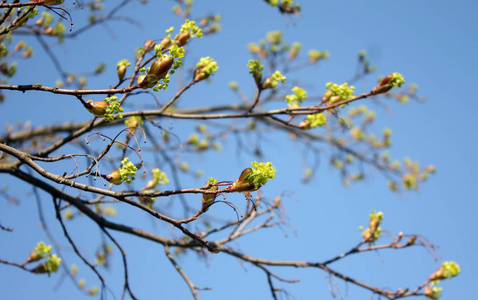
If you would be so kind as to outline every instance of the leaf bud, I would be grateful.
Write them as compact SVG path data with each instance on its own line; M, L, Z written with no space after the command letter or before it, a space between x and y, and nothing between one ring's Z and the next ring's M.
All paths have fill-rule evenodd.
M109 103L106 101L105 100L94 102L92 100L88 100L86 103L85 107L86 107L88 111L97 117L102 117L106 114L106 110L109 106Z
M149 70L148 75L153 74L157 77L157 78L156 82L161 79L165 77L172 66L174 62L174 58L171 56L163 56L163 58L159 59L158 59L154 62L153 63Z
M187 32L179 33L175 38L174 43L180 47L185 45L188 41L190 39L190 35L189 31Z
M144 44L144 51L147 52L151 51L154 47L157 44L154 41L150 40L146 40Z
M113 184L118 185L120 185L122 183L121 176L118 170L115 170L110 173L110 174L106 176L106 180Z

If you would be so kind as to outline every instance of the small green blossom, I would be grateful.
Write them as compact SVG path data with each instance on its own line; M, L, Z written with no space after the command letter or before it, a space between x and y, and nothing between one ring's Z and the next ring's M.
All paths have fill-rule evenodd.
M330 56L329 52L325 51L320 51L313 49L308 52L309 63L314 63L321 59L328 59Z
M281 43L282 41L282 32L280 31L271 31L266 34L266 38L269 43L274 44L276 45Z
M135 178L137 167L131 162L130 162L128 158L124 158L121 162L122 167L118 170L119 173L121 177L121 181L130 184Z
M169 180L165 172L162 171L158 168L156 168L152 170L153 178L154 181L161 185L168 184L169 182Z
M275 88L279 82L285 83L286 78L280 71L276 71L276 72L272 74L273 75L269 77L265 80L263 85L262 86L263 89L266 89Z
M126 59L124 59L122 60L117 63L117 67L124 66L130 66L130 62Z
M369 226L362 234L364 241L368 241L370 243L377 241L383 232L380 226L379 226L382 221L383 221L384 217L382 212L378 212L378 214L374 209L371 214L369 216L370 219Z
M181 26L180 33L189 32L191 33L191 37L196 37L201 38L203 34L202 29L196 26L196 22L188 19L188 20L184 21L186 22Z
M322 126L326 124L326 116L322 113L318 113L316 114L312 114L308 115L306 121L307 119L310 123L310 128L313 128Z
M253 167L252 171L246 178L247 181L252 182L254 183L256 187L260 187L265 184L267 183L267 181L274 178L276 174L276 171L271 162L264 163L260 163L256 161L255 161L251 163L251 165Z
M57 255L55 254L48 256L48 260L46 263L47 268L48 272L49 273L53 272L57 272L62 260L61 258L57 257Z
M197 63L196 67L195 78L194 76L195 81L200 81L206 79L210 76L217 72L219 68L216 61L213 59L209 57L203 57L205 58L201 58L199 62Z
M45 244L42 240L41 242L39 242L34 250L36 254L37 255L41 258L46 258L49 254L52 248L52 246L51 245L47 246Z
M229 88L233 90L237 90L238 88L238 83L235 81L233 81L229 83L228 86Z
M441 266L429 279L436 282L434 283L438 283L438 280L446 279L451 278L456 276L461 272L460 268L458 264L452 261L448 262L443 262Z
M294 59L292 58L296 58L300 51L302 47L302 45L298 42L294 42L292 45L291 49L289 51L289 58Z
M286 95L285 98L287 102L289 107L298 107L300 103L307 98L307 92L304 90L296 86L297 87L292 88L292 91L296 94L294 95Z
M264 68L264 66L260 64L259 60L249 60L247 66L249 69L249 73L251 73L251 74L255 71L262 71Z
M429 284L425 289L424 295L429 299L436 300L438 300L441 296L442 288L440 287L435 287L437 286L431 287Z
M396 72L392 74L393 76L393 77L389 83L393 85L395 87L401 87L401 85L405 82L403 77L400 73Z
M103 100L107 102L108 102L109 105L104 116L106 122L112 121L116 119L120 119L124 117L119 113L123 112L123 109L117 101L117 97L115 96L110 96L112 97L107 97Z
M347 82L346 82L341 85L340 86L334 83L330 82L329 81L326 85L326 89L327 91L331 91L330 95L328 95L328 99L333 103L335 103L353 98L354 97L353 93L355 88L356 87L352 86L349 87Z
M185 51L183 47L180 47L176 45L172 45L169 49L169 51L170 55L174 58L180 58L184 57L184 55Z
M99 293L99 288L96 286L94 286L89 290L87 292L89 295L93 296Z
M125 120L124 124L128 127L135 127L140 126L144 124L143 118L140 116L133 116Z
M65 26L60 22L58 22L55 26L54 30L55 30L57 36L60 43L64 41L65 35Z
M165 33L172 33L174 31L174 27L170 27L169 29L165 30Z

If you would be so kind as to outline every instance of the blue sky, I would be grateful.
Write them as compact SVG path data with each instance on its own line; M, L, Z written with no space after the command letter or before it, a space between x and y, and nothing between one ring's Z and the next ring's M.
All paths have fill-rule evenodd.
M246 66L250 57L246 44L263 39L268 31L281 30L286 41L300 41L305 52L311 48L330 51L330 60L292 75L303 81L310 95L320 96L329 81L340 83L354 76L358 51L366 50L372 63L377 66L377 72L356 85L357 93L370 91L378 75L401 72L407 83L418 83L419 93L427 99L424 103L411 102L406 105L390 104L391 111L370 104L377 113L376 130L389 126L393 131L392 156L399 159L408 156L424 165L433 164L439 171L422 185L421 191L395 194L388 191L383 177L376 170L362 182L343 188L336 170L328 166L325 156L319 171L308 185L299 183L302 170L299 148L282 135L266 137L265 159L274 163L278 171L277 178L262 189L264 194L274 198L284 190L294 190L294 195L283 198L293 230L267 230L244 238L233 245L254 256L282 260L323 261L348 250L360 241L359 225L367 225L371 210L380 210L386 215L382 228L395 233L421 234L438 246L440 260L436 263L424 249L416 247L402 251L382 251L353 256L334 265L335 269L370 284L392 289L419 285L444 261L456 260L463 272L456 278L442 282L443 299L470 299L478 268L476 257L477 199L477 161L475 152L478 104L473 100L478 62L476 58L477 15L478 4L474 1L403 1L399 2L379 1L301 1L303 12L299 18L285 18L261 1L201 1L197 0L192 16L220 13L222 30L217 35L193 41L186 59L187 68L203 56L211 56L218 62L220 70L211 81L188 91L180 101L180 107L239 102L226 85L235 80L248 96L253 95L254 87ZM54 49L65 68L79 72L91 70L98 62L106 62L108 66L104 75L90 80L89 88L102 88L116 81L115 63L124 58L133 60L133 51L147 39L159 39L170 25L179 27L182 22L169 11L173 1L151 1L145 6L133 1L119 13L140 21L140 26L116 21L105 27L97 27L93 35L80 36ZM266 276L252 266L221 254L212 256L205 262L194 255L178 257L178 262L198 287L212 287L212 291L199 291L200 299L270 299ZM182 279L165 258L162 246L115 233L128 254L132 288L140 299L188 299L190 294ZM47 238L40 228L35 200L25 185L2 175L2 181L10 186L10 192L22 199L20 207L0 201L0 222L15 229L14 233L0 232L1 243L10 247L0 247L0 258L21 262L38 240ZM7 92L7 99L0 107L0 119L13 124L31 119L34 125L86 120L90 117L74 98L31 92L24 94ZM35 276L0 264L0 288L5 299L63 299L81 296L67 279L54 290L60 276ZM185 157L210 176L232 180L255 158L245 155L237 156L234 141L229 139L222 152L202 155L198 158ZM279 269L275 272L286 278L300 278L302 282L294 284L276 283L298 299L331 299L325 274L318 270ZM9 83L25 84L38 82L52 86L58 76L44 52L37 46L34 59L22 62L17 75ZM79 219L72 222L69 228L85 252L96 245L101 236L89 221ZM120 299L122 273L119 252L114 252L112 268L104 271L108 284L116 297L107 292L108 299ZM131 213L125 205L117 207L120 215L115 220L164 231L164 226L151 227L153 220L140 213ZM338 286L345 299L370 299L370 293L338 280ZM47 195L41 195L50 228L62 238L59 226L52 213L51 201ZM67 263L77 263L89 285L98 284L90 271L75 258L72 252L65 250ZM188 128L196 123L166 121L167 125L184 140L189 134ZM235 218L230 209L216 205L208 212L223 218ZM87 9L72 12L75 28L81 27ZM186 187L200 186L205 182L187 177L182 184ZM242 197L230 195L227 199L243 209Z

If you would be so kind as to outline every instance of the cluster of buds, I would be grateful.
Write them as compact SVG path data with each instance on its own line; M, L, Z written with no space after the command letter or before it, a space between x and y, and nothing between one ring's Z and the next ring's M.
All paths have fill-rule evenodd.
M144 89L150 88L156 85L158 81L162 79L166 76L173 65L174 61L173 56L165 55L160 58L154 61L147 74L139 76L137 81L140 87Z
M316 113L318 114L313 114L307 115L306 119L299 124L299 128L306 130L325 125L327 120L325 115L322 113Z
M279 82L285 83L286 77L282 75L283 74L279 71L276 71L270 76L265 79L263 84L262 85L262 89L271 89L276 87Z
M320 51L313 49L308 52L308 59L311 64L313 64L317 62L322 59L328 59L330 56L329 52L325 51Z
M381 212L376 213L375 209L370 216L369 228L363 232L362 237L363 235L363 241L371 243L377 241L379 238L382 232L382 230L379 226L383 219L383 213Z
M346 82L341 85L340 86L334 83L330 82L329 81L326 85L326 90L322 98L322 103L326 103L333 104L346 100L350 99L354 97L353 93L355 88L356 87L352 86L349 87L347 82Z
M461 272L460 268L458 264L452 261L448 262L443 262L439 269L430 276L428 280L432 284L427 285L425 289L424 294L428 299L438 300L441 295L442 288L436 286L439 282L439 280L448 279L457 276Z
M274 178L276 173L275 169L270 162L264 163L252 162L251 164L252 168L247 168L242 171L239 177L229 188L230 191L241 192L250 192L258 190L262 185L266 184L269 180Z
M122 167L118 169L113 171L108 175L106 176L106 180L111 183L116 185L120 185L122 182L131 183L135 178L137 167L131 162L130 162L128 158L124 158L121 162Z
M296 86L297 87L292 88L292 91L296 94L287 95L286 94L285 99L288 104L288 106L292 108L299 107L303 100L305 100L307 97L307 92L304 90Z
M249 73L252 74L253 77L258 88L259 87L260 87L262 83L262 71L264 67L258 60L249 60L247 67L249 68Z
M105 117L105 121L112 121L115 119L121 119L122 115L123 109L117 101L117 96L107 97L101 101L93 102L92 100L88 100L84 105L87 110L91 113L97 117Z
M189 40L192 37L196 37L201 38L203 35L202 29L196 26L196 22L194 21L186 20L184 24L181 26L180 33L176 35L175 39L174 39L173 43L180 47L184 46Z
M157 185L161 185L168 184L169 182L169 180L165 172L162 171L158 168L156 168L152 170L152 174L153 176L152 180L149 180L146 185L142 190L149 190L154 189Z
M386 93L394 87L399 87L405 82L402 75L400 73L396 72L388 75L380 81L380 83L370 92L374 95Z
M51 246L46 246L43 242L39 242L35 248L31 251L29 256L26 261L25 264L42 260L44 261L38 265L30 271L33 273L40 274L45 274L45 273L49 274L53 272L57 272L59 267L61 263L61 259L55 254L51 254Z
M206 58L201 58L199 62L197 63L195 72L194 73L194 81L196 82L204 80L208 78L216 72L219 70L217 63L213 59L209 57L204 57Z

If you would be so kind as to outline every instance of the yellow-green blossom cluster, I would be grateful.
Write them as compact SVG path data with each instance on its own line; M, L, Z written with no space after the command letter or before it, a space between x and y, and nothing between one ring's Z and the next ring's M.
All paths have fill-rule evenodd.
M156 183L161 185L168 184L169 182L169 180L165 172L162 171L158 168L152 169L153 179Z
M292 88L292 91L296 94L286 95L285 98L289 107L298 107L300 103L307 98L307 92L301 88L297 87Z
M118 170L119 175L120 174L122 183L123 182L130 183L135 179L137 168L130 160L129 162L129 158L124 158L121 162L122 167Z
M181 27L180 32L181 33L189 32L191 35L191 37L196 37L201 38L203 35L202 29L196 26L196 22L188 19L185 22Z
M198 63L197 62L194 80L196 81L200 81L206 79L210 76L217 72L219 68L216 61L215 60L209 57L202 57Z
M347 82L343 83L342 85L338 85L334 83L330 82L329 81L326 85L326 92L325 92L322 100L325 102L326 101L332 104L342 101L347 100L354 97L353 93L355 88L356 87L352 86L349 87Z
M123 112L123 108L121 107L119 102L117 102L117 97L115 96L110 96L112 97L107 97L103 100L108 103L108 107L106 108L106 112L104 116L105 117L105 121L112 121L116 119L121 119L123 116L119 113Z
M378 212L378 214L374 209L371 214L369 216L370 219L369 226L362 234L364 241L366 241L370 243L377 241L382 233L382 228L378 225L383 221L384 217L382 212Z
M43 263L40 264L33 269L32 272L37 273L47 273L49 274L53 272L57 272L59 267L61 263L61 259L55 254L51 254L51 245L47 246L43 242L39 242L35 248L30 254L29 258L28 258L27 262L33 262L43 260Z
M326 124L326 116L322 113L316 113L318 114L313 114L307 115L306 121L307 120L310 124L310 129L320 126L322 126Z
M251 173L247 176L246 180L250 182L252 182L257 186L255 187L259 187L267 183L268 180L274 178L276 174L276 171L271 162L264 163L260 163L256 161L255 161L250 164L253 168Z
M285 83L286 78L280 71L276 71L269 77L265 80L262 86L263 89L268 89L276 87L279 82Z
M325 51L320 51L313 49L308 52L308 58L310 63L314 63L321 59L328 59L330 56L329 52Z

